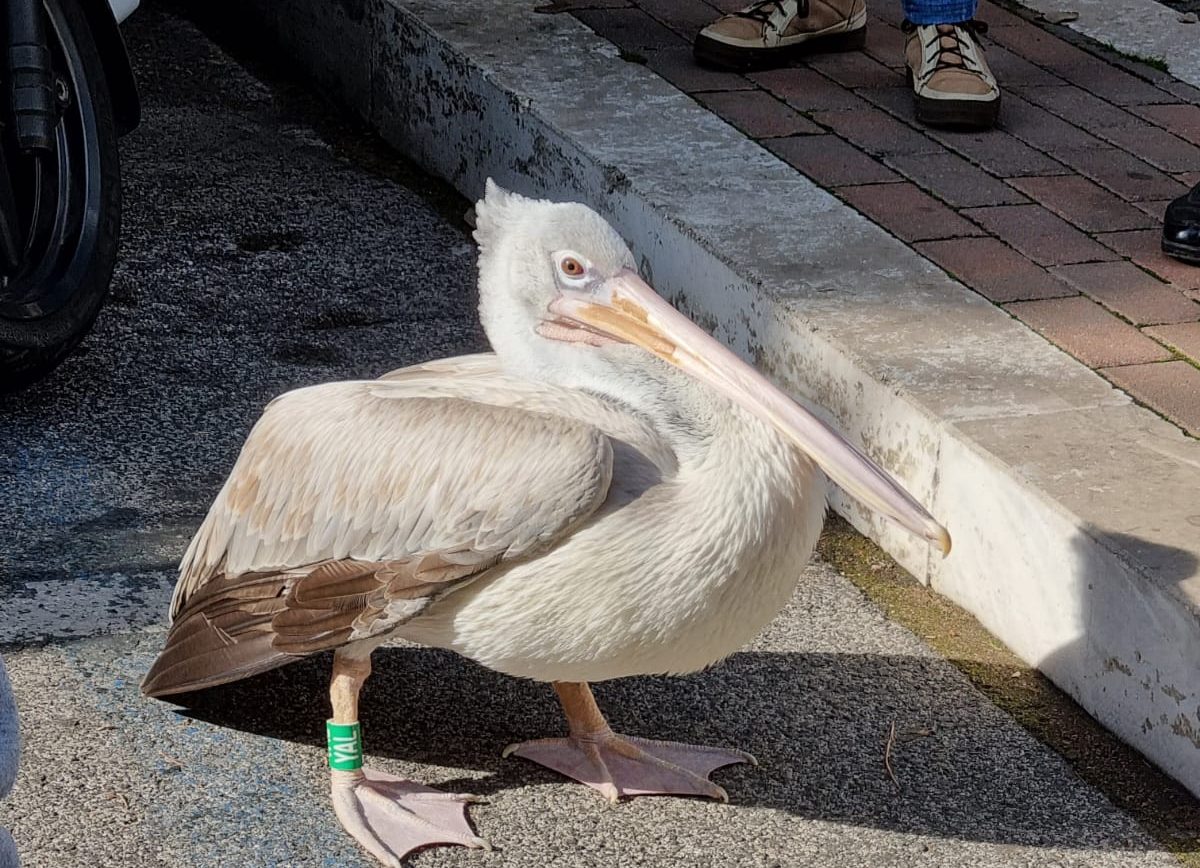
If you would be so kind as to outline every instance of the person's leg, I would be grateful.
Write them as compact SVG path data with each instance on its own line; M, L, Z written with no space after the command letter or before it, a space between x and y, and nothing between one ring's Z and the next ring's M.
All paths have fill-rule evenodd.
M914 92L916 115L919 120L933 126L988 128L994 126L998 116L1000 101L999 87L986 62L977 36L984 28L972 20L976 10L976 0L901 0L906 17L903 28L907 36L905 49L909 80Z
M722 17L702 30L694 42L695 58L703 64L738 70L759 69L785 65L792 60L808 54L861 48L865 44L866 24L866 0L809 0L805 3L794 0L758 0L739 11Z

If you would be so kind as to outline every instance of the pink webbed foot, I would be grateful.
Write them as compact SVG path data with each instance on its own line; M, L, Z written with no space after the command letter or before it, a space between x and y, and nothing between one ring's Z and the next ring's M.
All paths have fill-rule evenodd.
M545 766L595 789L612 803L621 798L642 795L689 795L711 797L728 803L728 793L707 778L717 768L736 763L758 764L753 756L742 751L625 736L606 730L601 732L529 741L511 745L504 749L503 756L516 755Z
M404 856L418 848L438 844L455 844L473 848L492 849L487 841L475 835L466 818L465 805L481 800L476 796L446 793L388 774L364 768L358 772L331 771L331 793L335 813L345 830L379 861L390 868L399 868Z

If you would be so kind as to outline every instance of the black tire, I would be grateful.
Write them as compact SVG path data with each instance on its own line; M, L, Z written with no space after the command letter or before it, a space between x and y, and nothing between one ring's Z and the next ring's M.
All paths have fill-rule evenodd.
M116 123L104 69L85 16L75 0L42 0L48 17L48 33L55 73L65 78L71 95L56 133L56 147L47 164L70 183L59 184L53 208L53 229L47 232L43 255L33 255L10 280L0 283L0 392L12 392L28 386L51 371L81 342L93 325L107 295L118 248L121 194ZM19 156L10 137L1 142L15 186L24 177L31 186L34 171L27 157ZM21 160L26 160L24 176L20 175Z

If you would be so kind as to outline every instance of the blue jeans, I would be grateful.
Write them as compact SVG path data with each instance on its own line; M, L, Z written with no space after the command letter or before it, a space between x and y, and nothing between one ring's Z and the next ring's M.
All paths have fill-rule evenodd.
M908 19L917 25L949 24L967 21L974 17L976 10L976 0L902 0L903 11Z

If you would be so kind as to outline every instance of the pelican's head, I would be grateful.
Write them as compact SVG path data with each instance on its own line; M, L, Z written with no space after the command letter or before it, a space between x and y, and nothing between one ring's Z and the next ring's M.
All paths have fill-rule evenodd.
M919 503L857 448L805 408L794 402L754 369L672 307L637 275L629 248L603 218L584 205L534 200L508 192L488 180L485 196L476 206L481 321L495 350L507 367L524 375L564 385L587 385L580 372L618 369L650 354L705 384L789 437L849 494L948 553L950 535Z
M476 204L476 239L480 246L479 275L481 321L495 350L509 368L538 379L560 380L563 371L595 360L582 358L569 344L583 343L595 346L614 343L611 339L550 311L551 305L573 293L585 296L624 270L634 270L634 258L627 245L605 220L585 205L532 199L504 190L488 179L484 198Z

